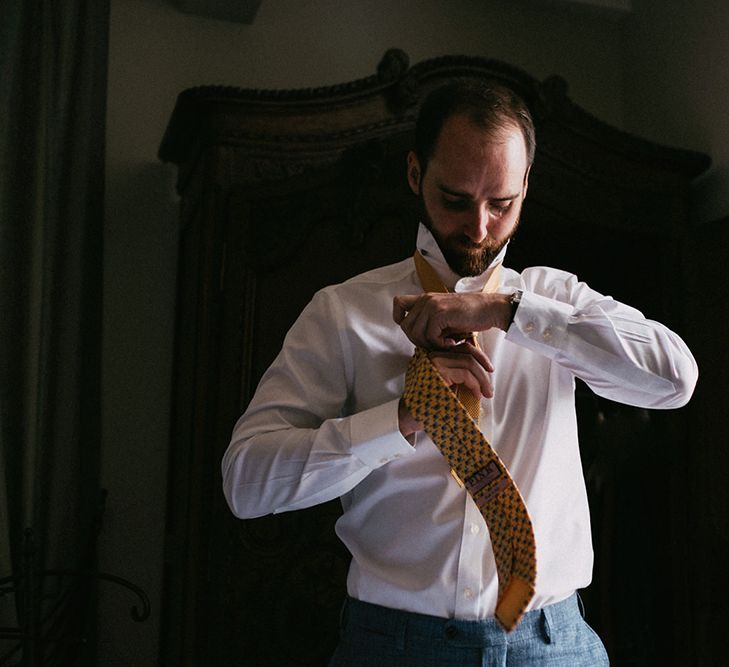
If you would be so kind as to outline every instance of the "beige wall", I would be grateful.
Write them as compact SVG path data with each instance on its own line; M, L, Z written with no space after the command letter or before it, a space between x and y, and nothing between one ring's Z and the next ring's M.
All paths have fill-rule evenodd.
M156 152L178 92L190 86L211 84L274 88L328 85L371 75L385 50L395 45L409 53L412 63L443 54L479 55L499 59L520 67L540 79L557 72L569 82L572 98L598 117L619 126L623 122L621 56L624 25L602 14L564 10L558 2L521 0L264 0L254 25L246 26L184 15L162 0L112 0L107 139L107 196L105 250L103 485L109 490L108 505L100 544L102 569L133 580L150 594L154 612L147 624L135 625L129 618L130 597L108 586L101 592L99 664L111 667L156 665L163 545L177 231L177 216L173 169L157 161ZM689 145L698 137L686 136Z

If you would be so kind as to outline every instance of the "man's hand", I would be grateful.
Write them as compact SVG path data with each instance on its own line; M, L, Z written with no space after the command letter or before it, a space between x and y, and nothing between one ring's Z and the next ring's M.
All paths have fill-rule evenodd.
M483 331L495 327L507 330L511 319L511 308L509 294L480 293L427 293L419 295L395 296L393 304L393 318L401 327L410 340L416 345L428 349L450 349L462 342L471 332Z
M447 351L434 351L429 354L431 361L439 372L448 386L464 384L475 396L489 398L493 397L493 388L489 374L493 372L493 366L484 352L469 342L464 342ZM422 430L422 425L414 419L401 399L398 412L400 432L406 437L417 431Z

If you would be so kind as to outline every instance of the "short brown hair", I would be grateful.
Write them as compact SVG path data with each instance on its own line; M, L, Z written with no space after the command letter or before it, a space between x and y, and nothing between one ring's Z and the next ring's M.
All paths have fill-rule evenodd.
M423 173L433 154L443 126L450 117L456 114L465 114L477 125L487 131L497 131L509 125L516 125L522 132L526 147L528 164L531 165L534 159L536 144L533 120L525 102L511 89L499 82L473 79L456 79L430 92L421 106L416 123L416 133L415 150Z

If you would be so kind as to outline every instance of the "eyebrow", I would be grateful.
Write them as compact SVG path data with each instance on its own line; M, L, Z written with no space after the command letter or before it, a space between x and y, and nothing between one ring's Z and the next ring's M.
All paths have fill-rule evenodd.
M474 198L469 193L460 191L454 190L442 184L438 184L438 188L444 193L450 196L463 198L472 200ZM503 197L493 197L489 198L489 201L510 201L518 198L519 194L508 195Z

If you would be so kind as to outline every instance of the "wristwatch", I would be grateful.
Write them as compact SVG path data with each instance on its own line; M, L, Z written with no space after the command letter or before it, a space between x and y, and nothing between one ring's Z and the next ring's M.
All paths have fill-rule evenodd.
M518 289L511 294L509 301L511 308L511 316L509 322L509 327L513 323L517 310L522 298L523 291Z

